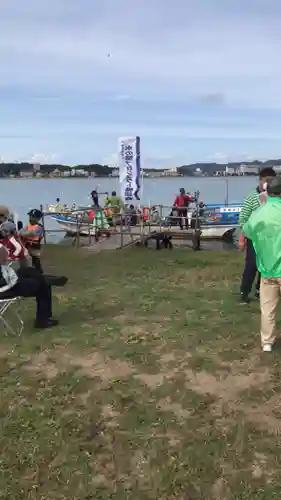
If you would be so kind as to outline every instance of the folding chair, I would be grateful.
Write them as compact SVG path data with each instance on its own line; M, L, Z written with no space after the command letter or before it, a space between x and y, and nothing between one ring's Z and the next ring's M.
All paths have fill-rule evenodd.
M18 308L18 304L20 300L20 297L15 297L10 299L0 299L0 319L4 327L5 336L9 332L15 335L21 335L24 327L24 323L21 316ZM15 329L11 326L10 321L7 320L5 316L7 312L12 306L13 315L16 319L19 326Z

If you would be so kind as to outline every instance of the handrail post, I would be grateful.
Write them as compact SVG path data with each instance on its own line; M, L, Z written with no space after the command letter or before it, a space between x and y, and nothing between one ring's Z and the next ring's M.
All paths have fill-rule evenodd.
M47 244L46 234L45 225L45 219L44 208L42 204L40 206L40 210L42 214L42 219L43 235L43 240L44 244Z

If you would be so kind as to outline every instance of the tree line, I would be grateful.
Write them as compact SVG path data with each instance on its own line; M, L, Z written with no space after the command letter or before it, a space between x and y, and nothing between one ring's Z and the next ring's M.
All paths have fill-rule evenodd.
M114 169L106 165L95 164L81 165L77 165L73 167L68 165L58 164L44 164L40 166L40 173L48 175L56 170L63 172L74 170L82 170L86 171L90 173L94 173L98 176L107 176L111 174ZM34 172L34 165L27 162L22 163L0 163L0 176L2 177L12 175L18 175L22 172Z
M238 167L243 164L249 166L262 168L266 166L273 166L281 165L281 159L276 159L274 160L268 160L264 162L258 160L251 162L231 162L223 164L214 163L204 163L202 162L179 166L178 169L179 173L186 175L194 175L199 167L204 174L212 175L217 171L227 166L230 167ZM93 173L97 176L109 176L115 169L115 167L111 167L107 165L95 164L76 165L71 167L72 166L61 164L44 164L39 166L41 175L48 175L56 170L63 172L77 170L84 170L90 174ZM3 177L13 175L18 176L22 172L33 172L35 166L31 163L24 162L20 163L0 163L0 177ZM143 171L150 173L162 171L165 169L148 168L144 168Z

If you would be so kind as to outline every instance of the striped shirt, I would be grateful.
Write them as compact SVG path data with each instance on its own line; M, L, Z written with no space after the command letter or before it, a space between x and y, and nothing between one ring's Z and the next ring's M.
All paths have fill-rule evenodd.
M261 203L260 199L260 195L257 190L256 188L255 190L250 193L244 200L240 213L239 218L239 225L242 231L243 231L243 227L248 221L250 217L255 210L260 207Z

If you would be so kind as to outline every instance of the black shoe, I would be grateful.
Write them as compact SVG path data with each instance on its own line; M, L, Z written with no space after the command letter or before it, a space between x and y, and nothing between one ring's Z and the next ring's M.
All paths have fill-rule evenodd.
M59 321L55 319L51 318L44 322L38 321L36 319L34 326L38 329L46 329L54 327L58 325L59 323Z
M59 287L64 287L68 281L68 278L63 276L46 276L46 280L49 285Z
M240 304L245 305L245 304L249 304L250 300L248 296L242 293L240 295Z
M258 290L256 290L255 294L255 298L260 299L260 291Z

